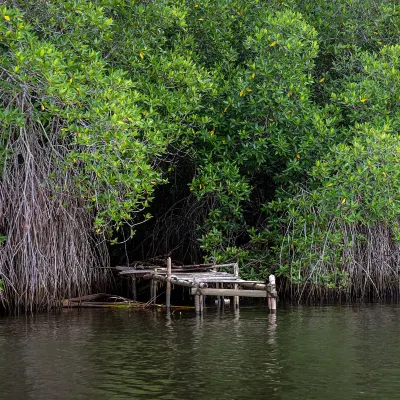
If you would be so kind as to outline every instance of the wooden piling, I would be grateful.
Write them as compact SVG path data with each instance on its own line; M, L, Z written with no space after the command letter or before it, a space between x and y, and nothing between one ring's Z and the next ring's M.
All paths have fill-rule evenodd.
M154 294L154 281L153 278L150 282L150 300L151 304L153 302Z
M155 304L156 304L157 294L157 287L158 285L156 280L154 279L153 278L151 285L152 289L151 291L151 295L152 303Z
M270 312L272 313L276 313L276 296L274 296L270 293L276 293L275 284L275 276L271 274L269 277L269 285L270 289L268 292L268 307Z
M136 275L132 275L132 299L136 301L137 299L137 284Z
M166 292L166 304L167 310L169 310L171 305L171 278L172 264L171 259L169 256L167 259L167 273Z
M235 309L239 308L239 296L234 296L233 303L234 309ZM239 277L239 267L238 263L236 263L233 268L234 270L234 275L235 277ZM234 289L237 290L238 288L238 284L234 284Z
M204 296L202 295L199 296L200 310L200 314L203 314L204 310Z
M195 308L196 314L201 314L200 298L200 294L196 293L195 296Z
M217 305L219 309L221 306L221 298L219 295L217 298ZM220 288L220 284L218 282L215 284L215 288L218 289Z

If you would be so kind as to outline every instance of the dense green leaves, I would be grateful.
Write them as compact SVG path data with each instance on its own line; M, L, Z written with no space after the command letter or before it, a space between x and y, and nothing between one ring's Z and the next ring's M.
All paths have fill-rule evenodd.
M15 10L8 10L3 8L3 18L0 22L0 32L4 54L2 65L5 76L2 89L3 105L0 111L2 115L2 140L6 142L11 131L13 140L18 136L17 128L29 123L29 119L39 122L43 128L43 136L58 136L69 149L68 157L63 160L65 168L73 171L77 192L86 201L87 207L98 208L97 228L132 220L132 214L145 208L156 185L162 181L160 174L152 167L153 159L165 149L166 140L154 124L151 114L139 106L142 96L122 71L109 69L98 52L88 49L84 43L76 42L73 48L60 47L50 42L41 41L24 22L23 17ZM22 104L14 105L10 98L23 96L29 107L29 114L22 109Z
M32 119L43 126L43 138L54 137L66 152L54 159L73 177L75 193L96 216L93 225L96 232L137 225L152 217L148 208L153 204L155 213L166 199L156 197L155 189L168 182L170 191L202 204L197 230L193 233L205 257L218 260L241 259L242 273L250 277L264 276L272 270L296 283L311 283L331 288L351 287L352 265L359 264L374 239L368 232L384 232L385 240L397 255L398 224L398 141L400 93L399 5L392 1L302 1L276 2L235 0L221 1L163 0L154 2L117 0L75 1L11 0L1 10L0 24L2 81L1 86L0 162L5 166L19 129ZM29 98L29 111L18 99L22 96ZM398 256L384 261L393 269ZM350 248L358 248L357 253L348 254Z

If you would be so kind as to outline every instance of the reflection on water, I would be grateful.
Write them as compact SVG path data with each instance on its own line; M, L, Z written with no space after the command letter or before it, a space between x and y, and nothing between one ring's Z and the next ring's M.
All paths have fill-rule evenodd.
M400 380L400 348L397 340L400 327L400 306L387 306L299 308L279 309L277 315L269 315L265 309L242 309L238 311L207 311L203 317L190 312L174 312L168 315L162 312L114 310L65 310L62 314L0 319L0 399L245 399L381 399L399 398Z

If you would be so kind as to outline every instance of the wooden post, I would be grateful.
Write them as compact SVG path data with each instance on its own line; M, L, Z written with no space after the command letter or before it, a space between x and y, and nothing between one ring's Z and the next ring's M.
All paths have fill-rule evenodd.
M150 300L151 304L153 302L154 292L154 281L155 280L151 279L150 284Z
M219 295L217 298L217 303L219 309L221 306L221 298ZM216 289L219 289L220 286L218 282L215 284Z
M154 279L152 279L152 303L155 304L156 304L157 294L157 281Z
M225 304L225 300L224 296L219 296L221 303L221 308L224 308ZM224 285L221 281L220 286L220 288L223 289Z
M133 274L132 279L132 299L136 301L137 299L137 289L136 274Z
M167 273L166 292L166 306L167 310L169 310L171 305L171 280L170 282L172 266L171 257L168 257L167 260Z
M195 297L195 308L196 314L200 314L201 313L200 298L200 294L197 294L196 292Z
M233 300L234 309L240 308L239 307L239 296L234 296L234 302ZM234 266L234 275L237 277L239 277L239 266L237 262ZM238 284L234 284L234 289L237 290L238 288Z
M268 307L270 312L272 313L276 313L276 297L273 297L269 292L268 294ZM269 277L269 282L270 290L274 292L275 292L275 276L271 274Z
M204 296L202 295L199 296L200 308L200 314L203 314L204 310Z

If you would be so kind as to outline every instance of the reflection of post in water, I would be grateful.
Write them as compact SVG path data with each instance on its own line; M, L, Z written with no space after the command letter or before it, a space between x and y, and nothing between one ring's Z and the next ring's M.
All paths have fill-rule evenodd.
M167 327L172 325L172 321L170 308L167 308L166 319L166 325Z
M268 330L269 338L268 343L271 344L275 344L276 342L276 336L277 322L276 318L277 318L276 314L269 314L268 317Z
M240 309L241 308L237 307L238 308L234 307L234 320L235 322L239 321L240 315Z
M203 322L204 322L203 318L203 314L196 314L196 320L194 332L193 334L196 339L196 340L202 337L203 333Z

